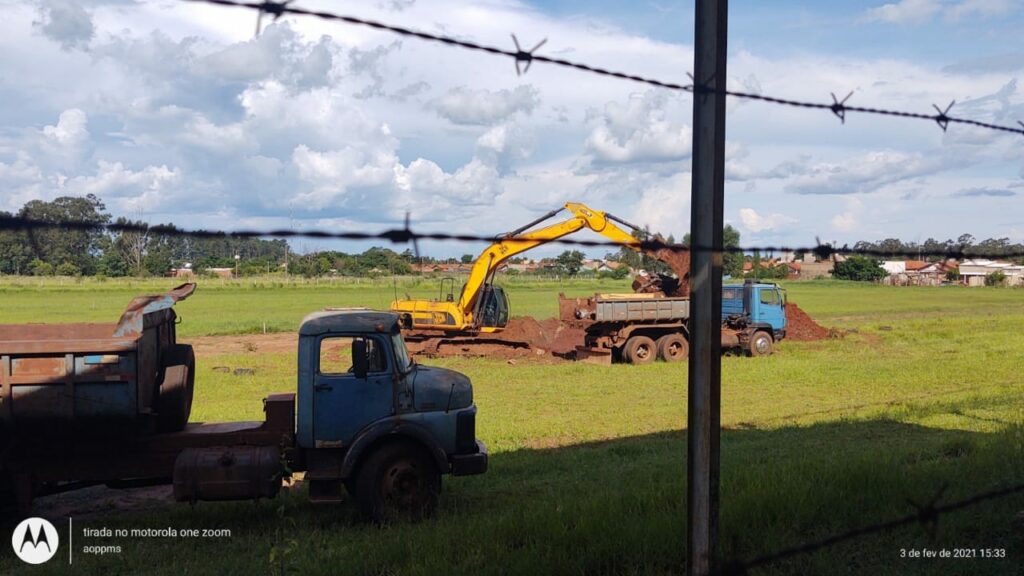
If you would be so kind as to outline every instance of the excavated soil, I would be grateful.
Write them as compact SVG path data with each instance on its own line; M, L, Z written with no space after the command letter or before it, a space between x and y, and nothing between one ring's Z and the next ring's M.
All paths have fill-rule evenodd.
M815 322L809 315L797 306L794 302L791 301L786 303L786 316L787 320L786 339L796 341L814 341L826 339L832 336L832 332L828 329Z
M540 321L528 316L512 317L506 328L499 333L491 334L482 334L467 341L450 341L442 345L434 353L429 343L408 342L409 350L415 356L475 356L510 360L521 359L552 360L566 360L571 359L577 345L584 344L584 330L563 325L557 318L550 318Z

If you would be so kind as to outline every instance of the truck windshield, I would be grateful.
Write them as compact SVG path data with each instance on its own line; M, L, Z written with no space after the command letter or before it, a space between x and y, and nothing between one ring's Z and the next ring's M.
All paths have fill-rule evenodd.
M394 332L392 335L393 345L397 367L400 372L407 372L412 368L412 363L405 344L400 332Z

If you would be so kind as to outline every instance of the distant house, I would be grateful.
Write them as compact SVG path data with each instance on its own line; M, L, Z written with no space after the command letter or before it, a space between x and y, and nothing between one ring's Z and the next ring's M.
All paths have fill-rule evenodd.
M229 279L234 276L234 268L206 268L202 271L209 274L215 275L221 278L225 278Z
M887 272L889 276L894 276L906 273L907 269L905 261L882 261L881 267Z
M1006 284L1012 286L1019 286L1024 285L1024 266L1014 264L1009 262L984 259L967 259L959 264L959 271L962 283L968 286L985 286L985 277L995 272L1002 272L1006 277Z

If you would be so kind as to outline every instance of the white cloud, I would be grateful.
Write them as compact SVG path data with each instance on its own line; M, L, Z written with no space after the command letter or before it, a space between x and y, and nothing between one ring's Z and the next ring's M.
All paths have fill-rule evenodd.
M940 0L901 0L868 9L865 18L869 21L897 24L916 24L926 22L941 14L949 21L955 21L974 16L987 18L1007 14L1020 4L1015 0L962 0L958 1Z
M849 198L846 202L847 206L846 210L834 216L831 220L831 224L834 231L845 233L850 233L856 231L860 225L860 217L863 212L863 204L859 198Z
M87 129L88 118L85 112L77 108L71 108L61 113L56 125L48 125L43 128L43 134L53 142L61 146L76 146L86 141L90 135Z
M662 91L649 91L643 94L633 95L624 106L615 101L606 104L584 146L598 163L621 164L644 162L663 162L687 159L691 152L691 130L689 126L670 116L668 109L671 99Z
M475 90L460 86L452 89L440 97L432 101L430 105L440 116L456 124L471 125L490 125L504 120L518 113L529 114L535 109L539 102L538 90L531 85L521 85L512 90Z
M898 2L886 4L868 10L867 17L870 21L877 21L897 24L910 23L921 23L929 20L943 10L943 3L939 0L899 0Z
M847 194L876 192L892 184L955 167L963 163L938 155L931 156L918 153L907 153L888 150L869 152L842 162L823 162L808 166L786 186L786 191L798 194Z
M774 213L767 215L762 215L751 208L740 208L739 213L742 224L745 229L751 232L772 231L797 222L800 221L796 218L778 213Z

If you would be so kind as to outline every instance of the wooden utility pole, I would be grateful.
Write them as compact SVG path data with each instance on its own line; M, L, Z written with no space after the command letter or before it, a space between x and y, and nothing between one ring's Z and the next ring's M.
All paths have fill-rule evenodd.
M722 288L725 122L726 57L728 0L696 0L695 35L691 221L691 278L692 290L688 384L687 527L687 571L690 576L707 576L716 569L718 541L721 361L721 298Z

